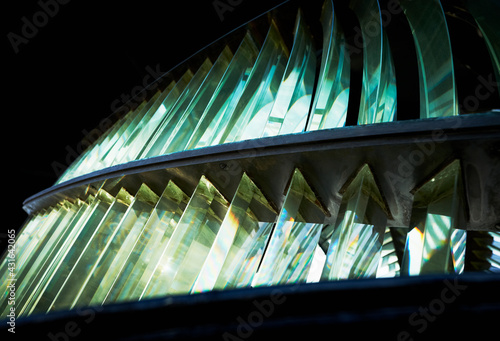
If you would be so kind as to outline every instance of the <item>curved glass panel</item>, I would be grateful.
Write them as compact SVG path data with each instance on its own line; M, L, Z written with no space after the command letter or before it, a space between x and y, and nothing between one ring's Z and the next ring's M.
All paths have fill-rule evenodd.
M304 131L309 111L315 78L316 68L316 61L315 50L310 32L304 21L302 11L299 10L296 20L293 45L284 75L273 106L268 118L262 134L254 137L261 137L295 133Z
M455 80L451 45L445 15L439 0L412 1L402 0L401 5L412 29L417 53L420 83L420 118L451 116L458 115L458 105L456 95Z
M335 18L334 6L331 0L326 0L323 6L321 19L323 28L323 50L319 78L313 105L308 124L307 130L314 130L341 127L345 126L349 97L350 75L350 58L347 52L344 34L336 17Z
M217 137L212 141L212 145L238 141L254 137L260 136L266 123L273 106L285 69L288 57L288 51L280 34L278 28L273 20L271 24L263 46L252 70L249 76L242 94L232 114L231 118L225 126L221 127L221 133L213 134Z
M362 1L351 1L351 7L357 15L360 25L360 31L357 32L362 35L363 58L363 74L361 100L358 118L358 124L369 124L394 121L396 117L396 108L397 96L395 72L389 45L388 39L383 27L379 4L377 0Z

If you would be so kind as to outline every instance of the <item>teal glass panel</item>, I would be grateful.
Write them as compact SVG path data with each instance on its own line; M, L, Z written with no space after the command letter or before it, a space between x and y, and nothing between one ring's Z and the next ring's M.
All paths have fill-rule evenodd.
M331 237L324 270L322 276L322 280L334 280L367 277L375 277L380 261L387 219L387 209L369 166L365 164L357 173L353 180L344 185L342 200L334 231Z
M382 24L379 4L377 0L372 0L366 1L356 0L351 2L351 7L355 12L360 23L363 42L363 74L361 100L358 121L359 125L394 121L396 116L396 104L397 100L395 72L388 40Z
M188 202L189 198L182 190L170 180L158 202L151 214L140 235L123 265L116 277L110 289L106 288L100 287L92 299L91 305L98 304L139 299L146 283L146 278L149 279L153 273L154 269L174 230L177 225Z
M212 67L212 62L207 58L201 65L194 75L189 83L179 97L170 111L165 117L152 139L148 142L148 146L144 149L148 152L143 151L141 158L146 157L152 157L162 155L163 149L170 139L174 129L184 113L193 97L196 94Z
M171 94L171 89L169 87L156 96L149 100L150 106L145 114L125 143L119 150L111 164L119 164L131 161L136 160L146 141L150 138L151 130L151 126L158 122L162 115L164 104L163 104L167 96ZM172 88L176 85L175 84L171 84ZM163 105L162 109L159 108Z
M111 159L107 156L116 144L123 143L123 134L138 120L143 108L146 104L146 101L142 101L135 109L128 112L124 117L124 118L118 121L104 139L99 143L99 147L97 149L93 148L80 157L69 167L67 172L59 179L59 183L87 173L91 171L106 167L105 161ZM93 152L94 150L99 152Z
M420 118L441 117L458 115L458 108L451 45L444 11L439 0L412 1L402 0L401 5L412 29L417 55L419 70L420 94Z
M308 276L315 249L318 244L323 225L326 215L315 195L298 169L294 173L282 208L261 265L257 274L255 286L305 282Z
M170 119L171 110L177 102L192 79L194 75L189 68L178 81L149 120L145 123L144 127L141 131L134 148L139 152L133 154L135 158L139 159L147 157L150 145L157 135L164 124L164 122Z
M161 154L167 154L184 150L204 113L220 82L228 67L233 55L230 49L226 46L214 64L212 68L200 87L199 91L194 95L189 105L182 115L172 132L167 142L161 152Z
M107 243L100 251L99 257L86 278L81 277L80 282L83 283L79 292L74 296L71 308L78 306L88 306L96 293L109 291L116 277L123 267L139 237L151 213L159 198L155 193L151 191L147 185L143 184L138 191L124 215Z
M350 58L346 48L345 36L339 23L335 15L334 6L331 0L326 0L323 6L321 18L323 30L323 50L319 78L313 105L307 128L308 131L341 127L345 126L349 98L350 80Z
M299 10L295 24L293 45L283 78L275 99L274 103L262 135L257 137L262 137L302 132L305 130L306 122L308 117L316 73L316 56L312 36L305 22L302 11Z
M211 183L203 175L166 247L163 251L160 259L157 263L153 274L149 280L140 299L161 296L169 293L188 292L192 288L189 284L199 274L199 263L203 264L216 236L229 205L227 201Z
M266 222L261 218L257 218L260 212L256 212L252 207L256 207L271 212L266 214L268 221L270 216L276 217L276 214L262 193L246 174L244 174L239 184L238 188L224 219L208 255L192 288L192 292L199 292L211 290L213 289L218 279L228 279L233 273L241 268L244 259L241 251L243 246L249 238L251 240L259 234L258 230L267 226ZM267 222L272 224L275 220Z
M186 149L191 149L203 147L211 145L220 140L220 137L229 121L246 85L253 66L257 58L259 51L250 33L251 32L247 32L243 39L214 94L204 111L189 141L186 146Z
M461 211L463 194L460 164L459 160L455 160L439 172L430 180L416 189L415 192L411 218L411 226L414 226L408 237L403 262L402 273L409 275L414 275L438 273L460 273L463 269L463 258L465 254L465 242L466 232L457 229L456 222Z
M482 1L472 0L468 0L466 3L466 7L474 17L485 40L490 54L497 82L497 84L500 84L500 23L498 19L498 15L500 12L500 4L495 0L486 0ZM497 89L500 93L500 87L497 86Z
M269 115L271 111L284 73L289 53L287 48L274 21L274 19L271 23L267 36L236 107L233 112L231 118L223 128L221 136L218 131L215 134L216 138L212 141L212 145L217 144L239 141L253 138L261 136Z

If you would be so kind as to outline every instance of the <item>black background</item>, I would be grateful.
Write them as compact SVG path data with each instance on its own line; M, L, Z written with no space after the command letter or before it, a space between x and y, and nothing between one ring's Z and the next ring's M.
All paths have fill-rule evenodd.
M1 12L2 33L2 80L4 84L2 92L2 125L3 166L2 181L3 205L1 233L9 229L18 229L28 216L22 209L22 202L32 195L53 185L59 176L53 168L54 163L67 165L68 149L76 150L80 141L105 118L112 114L111 103L121 99L122 94L129 95L134 87L143 85L147 66L167 71L213 41L282 2L283 0L264 1L246 0L218 0L224 3L233 3L232 10L224 11L222 21L215 9L213 0L193 1L72 1L51 9L57 13L43 22L42 8L38 1L10 1L3 4ZM16 54L8 35L23 35L24 17L33 24L36 17L42 21L33 37L18 45L19 50ZM5 234L1 235L1 249L5 244ZM40 0L50 4L56 0Z

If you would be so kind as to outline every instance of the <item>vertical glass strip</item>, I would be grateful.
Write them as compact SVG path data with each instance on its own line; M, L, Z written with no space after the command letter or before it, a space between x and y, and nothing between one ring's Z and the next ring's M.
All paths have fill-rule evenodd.
M209 253L193 286L192 292L199 292L212 290L218 278L229 278L230 274L241 267L243 260L239 252L244 244L250 239L258 235L259 228L266 226L265 222L258 218L259 212L257 212L251 207L255 207L272 212L271 215L276 214L264 196L259 189L245 173L244 173L237 190Z
M427 182L416 189L414 197L411 220L412 226L418 226L409 233L405 255L404 266L402 270L403 274L414 275L436 273L451 273L463 271L463 258L465 250L465 231L457 230L455 226L460 210L462 198L461 173L459 160L455 160L443 169ZM423 234L421 245L409 238L417 238L412 234Z
M73 303L71 307L89 305L97 291L105 292L107 293L129 256L141 233L151 213L159 198L147 185L142 184L123 217L120 221L112 236L102 250L99 258L86 278L81 278L82 285L81 289L73 299Z
M47 260L39 270L27 289L26 294L17 302L19 315L23 315L31 313L46 289L54 273L67 253L69 249L74 243L76 238L79 234L82 226L87 220L92 211L95 197L90 195L85 202L83 202L75 216L68 225L63 235L62 234Z
M332 0L326 0L323 5L321 18L323 29L323 50L319 78L311 114L309 120L307 129L308 131L341 127L345 126L349 98L350 80L350 60L349 55L346 50L346 44L344 34L336 17Z
M458 105L457 101L451 44L444 11L439 0L412 1L408 0L401 0L401 5L412 29L418 60L420 84L420 118L441 117L458 115Z
M174 81L170 85L158 95L150 99L151 105L144 116L135 128L134 130L123 146L121 147L112 164L119 164L131 161L136 160L144 145L151 135L147 134L152 132L146 128L158 121L158 116L162 117L160 107L175 85Z
M151 113L154 106L157 101L161 96L163 92L157 91L153 96L153 97L146 101L146 104L142 107L140 112L127 128L123 131L121 135L113 146L106 154L101 161L104 167L112 166L113 165L118 164L130 145L133 141L141 126L141 122L147 121L149 117L148 113Z
M71 271L94 234L101 221L110 207L113 201L113 197L103 190L100 190L95 199L89 207L86 214L82 217L75 228L77 232L72 240L72 242L65 246L64 253L60 254L47 276L46 280L40 294L35 299L36 301L28 313L37 312L47 312L52 304L59 290L65 282L66 278L70 275Z
M390 278L399 276L400 272L400 268L399 261L396 251L391 232L389 227L387 227L384 234L384 239L381 254L380 262L377 269L376 278Z
M34 273L44 262L53 249L55 243L60 236L69 220L76 211L70 203L64 201L55 207L52 213L53 219L48 221L48 225L47 232L43 238L37 241L36 248L33 249L33 252L22 268L18 268L16 275L16 279L17 283L16 288L16 301L19 302L24 295L26 286L30 284L31 277ZM3 304L0 304L0 313L3 309Z
M331 237L325 266L322 276L322 280L333 280L375 276L378 268L386 226L387 216L387 209L369 166L365 164L357 173L353 180L344 185L342 201L334 231Z
M251 32L247 32L233 57L229 66L209 103L205 109L189 141L186 146L186 149L193 149L212 145L213 141L217 140L217 134L223 132L241 96L246 85L253 66L257 58L259 51L250 33Z
M33 232L37 227L41 220L42 222L45 215L45 211L40 211L35 214L26 220L24 226L21 227L17 233L16 238L15 249L16 247L15 254L21 254L26 246L29 242L33 236ZM8 254L8 250L2 255L2 261L0 271L2 275L0 284L4 283L4 281L7 277L9 272L7 268L7 264L9 261Z
M274 21L274 19L271 24L263 46L252 70L240 99L230 119L221 132L223 134L216 133L212 145L250 139L261 136L275 100L285 69L289 53Z
M195 95L212 67L212 62L207 58L198 69L184 90L180 95L176 102L159 127L154 136L149 142L147 148L146 146L147 152L141 157L152 157L162 155L165 146L171 137L174 129L187 108L191 100Z
M149 145L155 138L165 121L170 119L171 110L194 76L192 72L189 68L174 86L153 115L146 123L145 127L140 131L141 136L137 143L138 152L136 158L139 159L147 157Z
M106 252L109 245L117 233L120 222L124 216L132 200L131 196L126 190L122 188L112 203L101 221L99 222L88 241L79 254L74 264L68 273L56 294L48 310L54 310L67 309L71 308L75 297L78 297L79 293L87 283L85 279L95 270L100 260Z
M306 24L301 10L299 10L296 20L294 32L294 42L286 68L270 114L263 132L262 136L271 136L294 133L303 132L305 128L310 106L316 73L316 59L315 50L311 34Z
M135 300L139 299L145 284L142 285L141 279L148 278L152 275L154 268L160 257L181 217L184 210L188 202L189 198L182 190L170 180L158 202L151 214L140 235L123 265L113 282L110 289L99 287L91 302L91 305L118 301Z
M388 40L382 24L381 14L379 4L377 0L372 0L366 1L356 0L351 2L351 7L356 13L360 23L363 42L363 73L362 90L360 108L358 119L359 125L394 121L396 114L396 83L395 72Z
M101 162L104 154L110 146L112 146L118 137L116 133L119 130L127 123L136 112L133 110L129 110L126 115L119 120L103 135L95 142L93 146L79 156L67 169L61 176L56 183L60 183L75 177L82 173L82 169L91 168L91 165Z
M34 288L39 282L57 251L61 246L61 240L67 238L68 230L80 212L83 212L82 206L87 206L82 202L78 200L76 202L68 207L64 207L67 211L64 215L59 224L58 230L53 234L44 249L42 256L38 257L36 261L26 274L23 280L17 289L16 301L19 312L35 289Z
M161 154L167 154L184 150L204 112L228 67L233 55L230 49L226 46L218 58L197 92L193 97L189 105L180 118L170 135L169 139L162 150Z
M250 237L245 240L240 249L230 251L236 251L236 256L227 259L232 259L232 263L225 264L215 284L214 289L224 289L250 287L254 281L260 263L264 254L265 249L274 224L275 223L259 223L259 229L250 233Z
M227 201L211 183L203 176L193 194L177 226L161 256L153 274L149 280L141 298L154 297L164 295L170 292L189 292L190 288L185 285L198 275L199 264L204 262L221 224L229 205Z
M325 213L315 195L298 169L294 173L282 208L265 254L255 282L255 286L300 282L305 282L309 272L311 263L323 226L322 221L325 217ZM311 217L315 217L314 221Z

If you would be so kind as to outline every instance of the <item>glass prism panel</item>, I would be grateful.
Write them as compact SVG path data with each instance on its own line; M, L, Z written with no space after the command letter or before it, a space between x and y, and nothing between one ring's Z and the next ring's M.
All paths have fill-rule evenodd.
M47 278L47 282L44 286L42 294L38 296L38 302L33 312L47 312L52 304L59 290L64 284L66 279L70 274L73 267L77 262L81 254L86 248L88 243L93 236L101 221L106 214L112 203L114 198L110 196L107 192L101 190L98 194L96 198L89 207L89 212L78 222L77 233L73 241L72 245L67 245L66 252L60 255Z
M262 135L262 137L302 132L304 131L309 112L316 72L316 61L315 50L311 34L302 13L299 9L295 25L293 46L290 55L284 74L271 111Z
M149 280L141 298L157 297L172 292L189 292L191 287L187 285L198 275L198 265L204 261L220 227L229 205L227 201L211 183L203 175L166 247L163 251L160 259L157 263L153 274Z
M366 277L375 277L380 263L383 242L386 229L387 209L369 166L365 164L351 181L346 184L342 190L343 196L335 228L330 240L325 267L322 276L322 280L333 280Z
M315 249L318 244L326 213L317 199L314 193L307 183L300 171L296 169L294 173L282 208L261 265L258 271L255 286L305 282L307 279Z
M243 39L214 94L204 111L202 116L195 129L195 131L187 144L186 149L192 149L217 144L213 141L219 141L220 137L228 123L247 83L250 74L259 52L250 32L247 32Z
M20 280L16 295L16 304L20 311L21 309L29 299L31 294L35 291L35 287L39 284L49 265L62 247L64 242L72 232L70 229L73 225L73 221L78 219L88 205L78 200L74 204L63 207L66 211L61 219L57 230L51 237L44 249L43 254L38 257L35 262L25 275L23 280Z
M450 39L444 11L439 0L430 0L418 3L408 0L402 0L401 5L412 29L418 60L420 84L420 118L441 117L458 115L458 111L452 53Z
M99 164L99 168L104 168L113 165L113 162L123 146L134 131L146 113L151 104L151 103L145 100L134 110L134 114L129 117L129 118L115 134L116 138L113 139L113 143L108 145L103 155L97 160L97 164ZM92 161L92 158L89 164L96 166L96 161ZM159 91L153 96L158 97L159 95Z
M160 155L163 155L164 148L173 133L173 131L179 121L187 108L191 100L198 90L212 67L212 62L207 58L201 65L192 78L171 109L162 122L146 148L147 152L143 151L141 158L146 157L152 157Z
M106 213L114 198L105 191L101 189L97 194L95 198L89 197L89 206L85 208L78 220L74 221L69 238L65 240L60 251L53 260L49 266L43 279L37 289L37 294L33 296L29 303L25 307L26 313L41 312L47 312L55 297L58 291L90 239L99 223Z
M154 128L163 117L165 111L165 107L164 103L168 95L171 95L171 91L175 84L176 83L171 83L169 87L161 92L158 96L155 96L149 100L146 114L143 117L125 143L120 149L111 164L119 164L131 161L136 160L144 145L149 139ZM178 92L179 87L175 88ZM191 73L187 73L189 77ZM181 82L183 81L181 77Z
M72 308L74 299L78 298L87 283L86 278L91 275L106 252L108 247L113 240L118 230L120 223L126 212L132 200L131 196L125 189L121 189L116 198L114 199L106 213L96 227L88 241L79 254L77 259L65 277L63 282L55 294L54 300L49 307L49 311Z
M146 283L146 278L149 279L153 272L155 267L173 232L179 221L188 202L189 197L174 183L170 180L158 202L152 212L141 233L124 264L109 290L99 288L92 300L91 304L98 304L118 301L137 300L139 299Z
M233 55L230 49L226 46L214 64L197 93L193 97L189 105L173 130L168 141L160 154L167 154L184 150L204 112L228 67Z
M276 213L258 188L245 173L243 176L236 192L209 253L193 286L192 292L199 292L212 290L218 281L227 282L231 275L242 268L245 257L245 245L247 253L252 243L248 242L261 235L259 229L266 229L266 226L273 223L274 219L270 220L271 216L275 218ZM262 215L262 210L267 211L264 218L258 218Z
M53 250L56 243L77 211L77 205L72 205L68 202L64 201L56 206L51 214L53 219L46 222L51 225L47 227L47 232L44 238L39 240L35 249L23 267L18 267L16 275L16 304L19 304L26 293L26 288L32 281L32 277L37 274L40 267L47 261ZM3 304L0 304L0 313L3 309Z
M179 80L160 105L149 121L145 125L141 133L141 136L137 143L136 150L137 150L136 159L139 159L147 157L151 144L155 139L164 123L170 119L171 111L174 106L194 76L192 72L189 68Z
M460 273L463 269L463 260L465 249L465 231L458 230L456 224L462 205L462 198L463 192L460 165L459 160L455 160L439 172L431 179L417 188L415 192L411 218L411 226L416 226L408 236L403 265L402 273L410 275L416 275L432 273Z
M151 191L147 185L143 184L138 191L118 225L106 244L100 251L100 255L85 279L82 272L80 282L84 282L79 292L74 296L71 308L78 306L89 306L95 294L108 292L121 269L125 266L125 262L130 254L140 235L143 228L159 198L155 193Z
M358 119L358 125L393 121L396 116L396 104L397 96L395 72L388 40L383 26L379 4L377 0L372 0L366 1L356 0L351 2L351 7L356 14L360 23L363 41L363 76L360 109Z
M350 58L346 48L346 44L344 34L340 25L335 15L334 6L331 0L326 0L323 5L321 18L323 29L323 50L319 78L313 105L307 128L308 131L341 127L345 126L349 98L350 80Z
M376 278L389 278L398 277L400 274L400 270L399 259L397 255L390 228L387 227L384 234L384 239L381 253L380 258L380 262L377 269Z
M281 36L274 20L271 23L267 36L253 68L249 76L242 94L232 115L226 126L222 127L221 135L216 131L216 137L212 144L218 144L238 141L261 136L275 100L285 69L288 57L288 50Z

